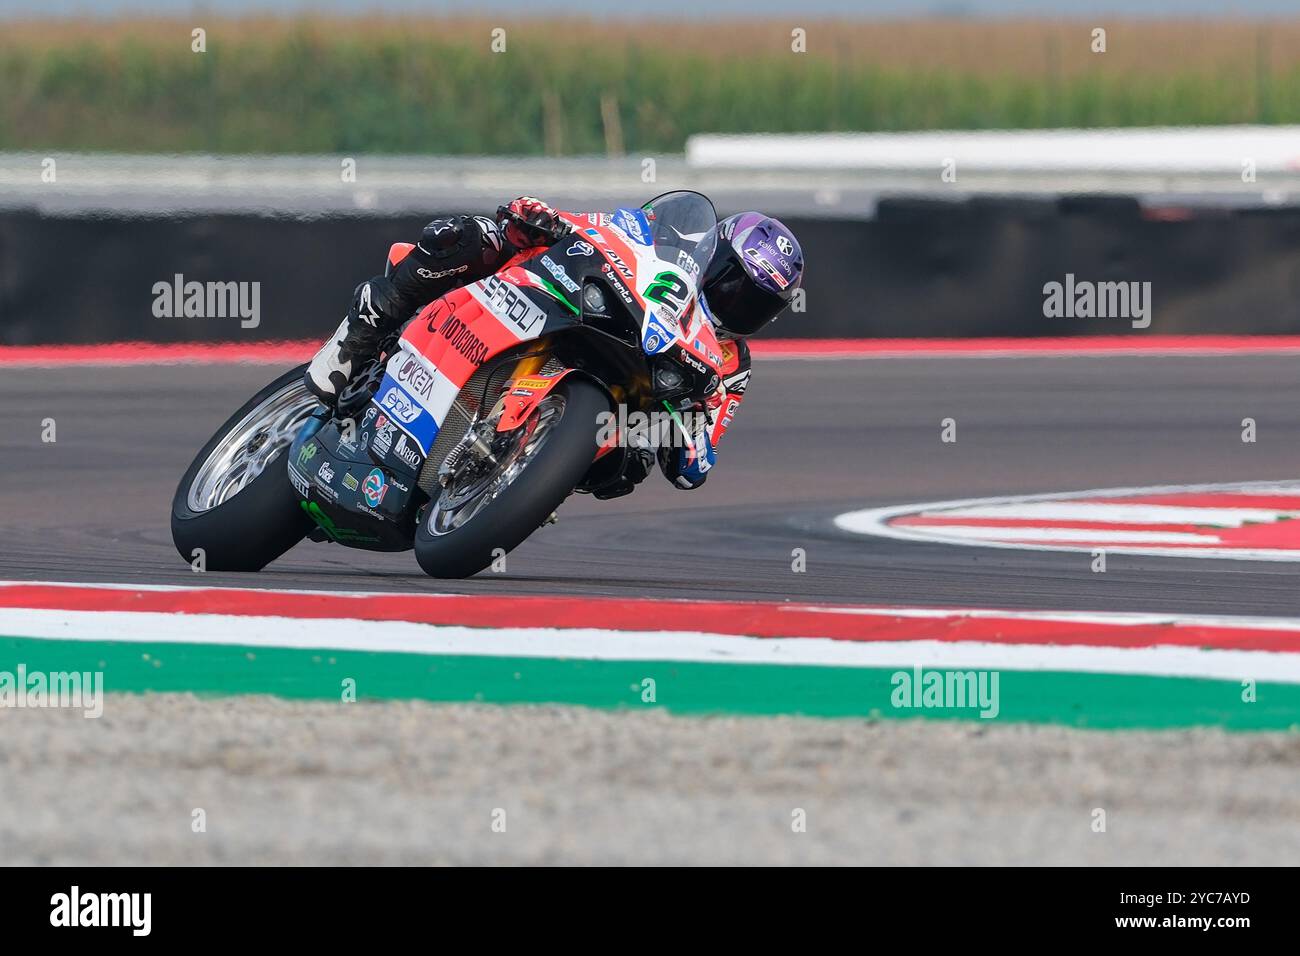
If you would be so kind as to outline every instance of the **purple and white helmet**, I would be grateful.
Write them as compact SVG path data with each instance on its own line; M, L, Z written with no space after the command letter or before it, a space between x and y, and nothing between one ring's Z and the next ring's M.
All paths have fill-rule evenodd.
M728 217L719 223L718 244L705 272L701 287L707 313L720 330L732 336L746 336L755 333L786 308L802 280L804 264L802 251L792 232L779 221L756 212L746 212Z

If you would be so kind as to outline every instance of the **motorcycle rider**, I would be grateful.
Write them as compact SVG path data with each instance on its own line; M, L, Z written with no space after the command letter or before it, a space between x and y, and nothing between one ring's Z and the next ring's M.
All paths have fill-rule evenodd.
M494 274L519 253L551 245L569 229L555 209L538 199L524 196L498 209L495 221L484 216L462 215L432 220L423 230L419 241L386 275L377 276L357 286L347 316L304 373L307 388L328 404L333 404L354 373L375 357L382 340L426 304L456 288ZM676 487L689 490L702 486L716 460L716 445L734 418L750 378L750 354L744 338L763 327L788 305L803 276L803 256L796 238L781 222L756 212L745 212L719 222L717 248L701 277L700 307L714 327L723 351L722 377L713 393L694 397L705 414L693 416L698 426L687 448L659 448L657 456L662 472ZM622 475L594 492L605 499L628 493L649 473L657 455L648 449L629 449Z

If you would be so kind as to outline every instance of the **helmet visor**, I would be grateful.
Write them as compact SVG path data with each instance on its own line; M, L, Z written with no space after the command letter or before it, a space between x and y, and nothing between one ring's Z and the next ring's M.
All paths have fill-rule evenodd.
M759 286L752 278L732 250L727 246L711 262L703 285L709 309L723 329L735 335L749 335L755 333L783 311L789 303L776 294Z

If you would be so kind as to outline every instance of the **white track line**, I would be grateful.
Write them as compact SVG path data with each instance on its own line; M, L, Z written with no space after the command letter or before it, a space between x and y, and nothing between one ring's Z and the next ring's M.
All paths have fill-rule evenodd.
M1248 523L1269 523L1300 516L1300 512L1250 507L1216 507L1198 508L1189 506L1125 503L1118 504L1063 501L1044 501L1013 504L983 505L944 511L937 515L921 512L927 517L996 519L1001 517L1030 520L1141 524L1209 525L1237 529Z
M697 632L645 631L628 632L587 629L505 628L491 629L390 622L364 627L351 620L116 612L1 609L0 635L46 639L242 646L475 656L833 666L866 668L905 667L1023 671L1065 671L1300 683L1300 653L1201 649L1175 646L1135 648L930 641L861 642L820 638L755 638Z
M931 607L874 605L796 604L777 604L773 609L779 613L815 613L861 615L924 619L978 619L1023 620L1109 626L1134 626L1161 625L1214 628L1235 628L1300 632L1300 617L1281 617L1172 612L1033 610L987 607ZM107 582L25 581L0 580L0 589L11 587L51 587L73 589L175 593L180 592L220 593L244 591L271 594L391 599L399 602L406 598L470 598L474 595L430 592L363 591L275 588L223 587ZM678 604L698 603L691 599L662 599L661 603ZM352 618L351 620L374 626L389 622ZM742 605L765 605L771 602L740 601L724 603ZM197 616L186 612L176 612L183 622ZM89 611L84 613L162 613L173 616L170 612L107 612ZM217 615L236 619L242 615ZM574 600L583 601L583 596L574 596Z
M894 518L928 512L1039 502L1165 494L1229 491L1247 491L1259 494L1295 494L1300 492L1295 479L1197 485L1175 485L1097 489L1077 492L993 497L931 502L858 510L840 514L834 520L835 527L851 533L902 540L1016 550L1091 552L1095 547L1061 544L1041 544L978 540L930 533L927 526L902 526L888 524ZM1283 549L1193 548L1167 548L1121 545L1115 553L1167 557L1285 562L1300 562L1300 551Z
M919 619L960 619L1027 620L1105 626L1174 626L1300 632L1300 618L1257 617L1253 616L1136 612L1113 612L1035 611L977 608L950 609L940 608L803 606L789 604L781 610L835 614L882 616Z
M1094 542L1100 544L1165 544L1188 543L1218 544L1222 540L1214 535L1205 535L1187 532L1119 531L1094 529L1041 528L1017 526L920 525L909 525L905 527L922 528L933 537L968 539L981 542L986 540L1015 542L1060 541Z

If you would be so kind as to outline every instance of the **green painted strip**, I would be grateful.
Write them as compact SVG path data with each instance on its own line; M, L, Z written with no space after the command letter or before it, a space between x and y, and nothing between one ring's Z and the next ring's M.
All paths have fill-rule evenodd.
M599 661L295 649L197 644L151 644L0 637L0 671L15 672L21 662L30 671L103 671L106 692L192 692L205 695L268 694L300 699L341 699L344 679L354 679L358 699L411 699L508 703L563 703L605 708L662 707L678 713L794 714L825 717L980 719L977 710L894 708L891 703L893 669L649 661ZM1000 671L998 721L1029 721L1095 728L1168 728L1209 725L1236 731L1300 728L1300 685L1259 683L1255 703L1242 702L1242 685L1233 681L1064 672ZM655 681L655 704L642 702L643 680Z
M580 314L580 310L572 304L562 292L548 280L534 273L534 277L538 279L555 298L568 309L576 315Z

